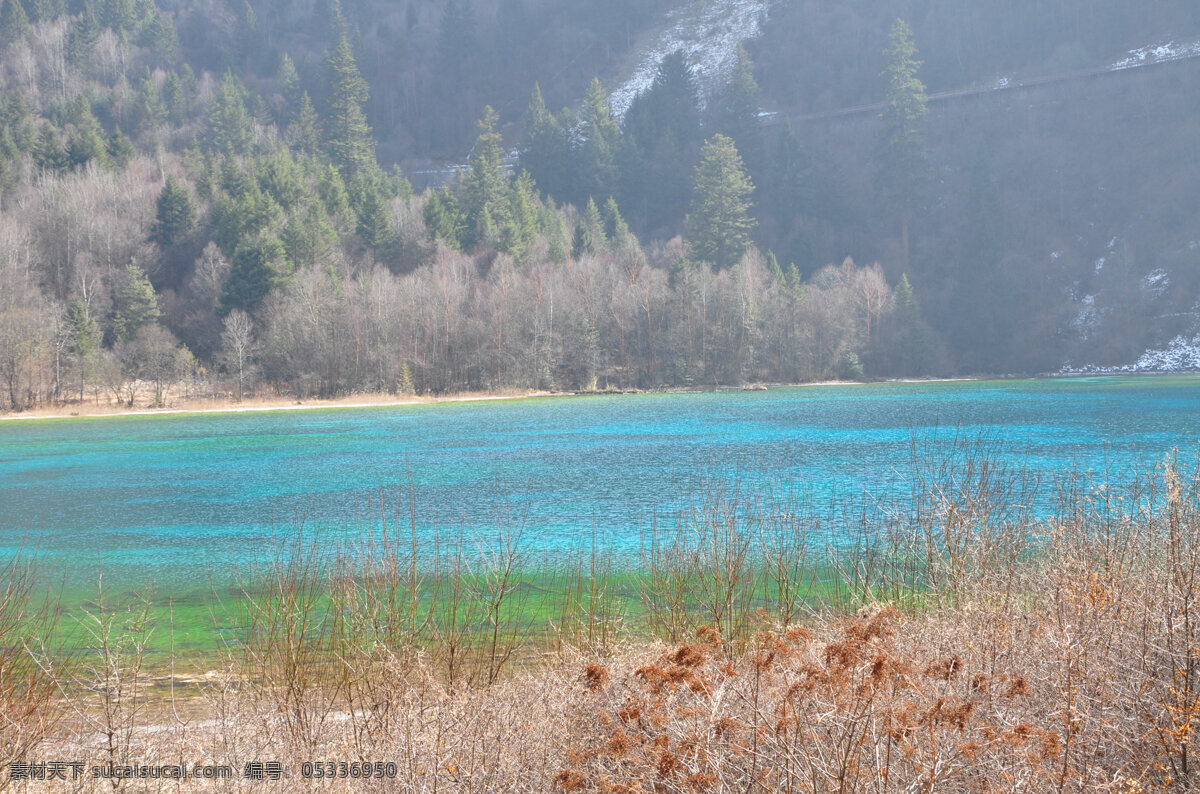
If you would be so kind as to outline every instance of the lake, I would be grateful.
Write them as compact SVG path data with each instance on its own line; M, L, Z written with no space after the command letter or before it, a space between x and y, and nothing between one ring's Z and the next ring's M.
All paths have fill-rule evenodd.
M390 407L10 421L0 422L0 556L8 558L22 546L38 545L43 566L70 583L95 583L98 574L123 586L154 582L160 592L184 591L229 577L228 570L302 528L310 537L349 538L380 529L380 501L390 526L409 532L406 492L412 484L420 543L464 529L473 538L495 535L497 506L509 512L508 526L523 526L522 548L550 556L598 533L613 549L635 549L653 514L669 512L698 480L719 471L749 482L767 472L785 478L816 499L876 497L903 486L913 438L962 436L1003 441L1008 463L1052 474L1070 467L1121 472L1155 463L1174 448L1193 458L1200 438L1200 376L1171 376L796 387L756 391L557 397Z

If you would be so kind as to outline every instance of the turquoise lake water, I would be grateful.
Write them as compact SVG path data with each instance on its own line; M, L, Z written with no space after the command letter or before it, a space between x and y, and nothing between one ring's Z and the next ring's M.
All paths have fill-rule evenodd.
M1012 464L1053 474L1069 467L1124 470L1158 461L1174 447L1193 460L1200 440L1200 376L782 387L768 391L566 397L398 407L0 422L0 558L36 543L42 560L67 581L85 581L150 582L169 590L201 584L267 548L271 534L287 537L302 527L310 536L355 537L366 513L378 512L381 493L390 515L412 478L422 541L461 528L482 539L494 533L496 505L503 502L524 530L522 548L551 555L599 531L614 548L635 548L654 511L667 512L697 479L714 471L781 474L816 498L878 496L902 485L913 438L965 436L1001 440Z

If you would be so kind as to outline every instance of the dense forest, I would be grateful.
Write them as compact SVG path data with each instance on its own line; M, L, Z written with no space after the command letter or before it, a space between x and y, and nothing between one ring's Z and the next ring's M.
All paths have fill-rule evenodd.
M1071 360L1115 364L1196 327L1197 268L1196 82L1187 63L1044 90L1024 111L1023 100L931 101L931 92L983 84L997 76L1067 74L1110 62L1133 45L1200 34L1200 12L1182 1L1098 11L1079 0L949 8L938 2L775 3L719 83L703 88L684 49L662 58L655 79L618 118L607 97L671 2L580 3L563 0L228 2L193 0L4 0L0 10L0 405L8 409L85 399L162 403L167 393L336 395L359 391L438 393L467 390L648 388L931 374L1045 371ZM829 121L821 113L866 102L879 109ZM1154 144L1136 157L1127 156L1134 139Z

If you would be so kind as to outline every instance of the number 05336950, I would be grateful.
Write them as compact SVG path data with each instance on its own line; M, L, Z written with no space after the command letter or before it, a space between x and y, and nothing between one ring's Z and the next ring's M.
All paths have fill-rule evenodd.
M380 761L373 762L361 761L348 762L342 761L306 761L301 764L301 777L308 779L371 779L396 778L398 773L397 764L390 761L386 762Z

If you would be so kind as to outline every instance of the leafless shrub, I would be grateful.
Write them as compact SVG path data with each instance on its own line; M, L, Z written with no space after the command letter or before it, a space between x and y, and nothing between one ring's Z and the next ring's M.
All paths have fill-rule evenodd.
M246 688L247 695L260 699L258 711L269 718L268 724L308 757L316 750L347 683L346 667L339 660L342 636L335 611L328 607L329 573L323 564L328 548L308 541L302 531L290 542L278 545L267 559L254 567L243 585L241 603L247 614L244 640L229 651L233 655L228 663L255 685Z
M71 673L71 657L65 656L56 641L60 618L56 601L51 597L40 598L37 589L35 557L18 554L0 569L0 766L7 770L10 764L34 756L63 717L63 705L57 697L57 679ZM0 781L0 790L6 788L11 781L7 776Z

